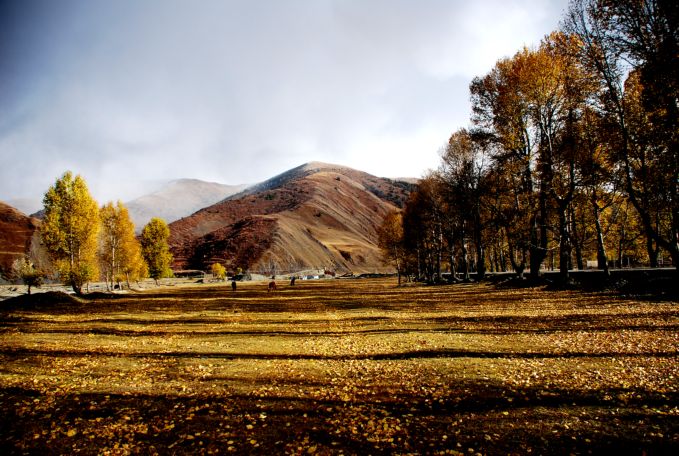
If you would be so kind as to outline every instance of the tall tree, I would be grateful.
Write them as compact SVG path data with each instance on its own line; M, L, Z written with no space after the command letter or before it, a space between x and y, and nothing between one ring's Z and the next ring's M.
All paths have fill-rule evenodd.
M130 280L136 280L145 274L145 265L141 256L141 246L134 233L134 226L131 220L127 208L119 200L115 206L110 202L103 206L100 210L101 225L100 244L100 261L108 286L112 287L114 282L120 283L124 278L130 287Z
M452 134L442 154L440 172L446 198L446 211L447 225L451 234L448 238L449 246L451 253L451 262L454 262L454 249L452 244L458 243L463 276L464 280L470 280L469 265L469 244L473 243L475 251L475 261L478 279L482 279L485 274L485 243L483 237L483 231L486 220L482 218L482 198L484 191L486 168L484 150L479 141L475 141L466 129L462 129Z
M531 275L537 275L547 252L547 209L546 186L541 184L538 163L541 141L544 137L534 121L537 110L526 95L534 90L530 82L535 64L532 50L524 49L511 58L498 61L493 69L484 78L475 78L470 85L473 112L472 119L474 126L473 135L488 144L496 170L508 173L505 182L511 185L511 192L514 198L513 209L517 228L526 228L528 239L516 232L508 234L527 246L529 253ZM520 265L519 274L523 274L523 269Z
M607 153L605 145L605 136L606 128L602 123L603 119L595 110L586 108L583 115L582 127L580 133L580 147L586 150L579 164L579 171L582 177L582 189L585 197L591 209L596 248L597 268L602 270L606 277L610 276L608 261L608 251L605 239L606 235L605 226L603 219L605 212L613 205L619 202L621 195L617 187L617 182L614 178L614 165L610 160L611 154Z
M397 271L398 279L398 286L401 286L401 278L405 261L404 239L403 228L403 219L400 211L393 211L386 214L377 232L378 236L378 245L382 251L384 262L393 264Z
M45 211L45 217L40 229L46 247L54 261L61 278L66 284L71 286L76 294L82 294L83 285L98 276L97 263L97 236L99 229L99 213L96 201L91 197L85 181L80 175L74 176L68 170L47 192L43 200Z
M170 233L169 228L165 221L154 216L143 229L141 235L141 239L142 253L148 267L149 276L154 279L157 284L159 278L172 277L172 272L171 268L172 256L169 250L168 240Z
M404 209L403 219L405 246L407 252L413 254L417 261L417 274L419 279L423 278L429 282L440 281L442 257L445 245L444 241L443 212L443 200L441 190L441 179L435 174L431 174L420 180L418 184L416 190L411 193Z
M572 0L565 25L566 29L579 37L583 44L580 59L597 74L601 87L598 107L609 120L611 127L611 151L620 170L627 197L638 213L645 232L659 246L670 253L674 266L679 265L679 113L677 101L679 90L679 2L664 0ZM652 147L636 141L633 117L640 118L635 98L640 99L642 108L646 111L647 127L653 130ZM625 86L625 81L636 72L640 73L638 83ZM643 171L649 163L657 163L652 172ZM664 208L659 215L655 208Z

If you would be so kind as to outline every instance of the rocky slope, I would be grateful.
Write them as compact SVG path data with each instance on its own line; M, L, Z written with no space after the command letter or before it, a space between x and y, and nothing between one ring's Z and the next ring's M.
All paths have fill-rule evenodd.
M191 214L200 209L216 203L227 197L243 190L247 185L227 185L192 179L178 179L170 182L157 191L126 203L128 210L138 233L152 217L160 217L168 223Z
M189 268L206 269L214 262L225 263L232 271L239 267L263 274L279 274L314 268L330 269L339 272L369 272L386 270L381 261L375 232L386 213L402 206L412 187L411 183L376 177L366 173L342 166L313 162L290 170L189 216L170 224L171 234L170 243L177 269Z
M10 205L0 201L0 276L6 276L10 271L13 260L21 257L29 251L32 237L39 224L39 220L29 217Z

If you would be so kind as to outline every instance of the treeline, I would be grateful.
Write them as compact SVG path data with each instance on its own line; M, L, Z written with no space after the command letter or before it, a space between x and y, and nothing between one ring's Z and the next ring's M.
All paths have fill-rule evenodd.
M173 276L170 267L172 259L168 246L169 228L162 219L154 218L143 228L140 238L135 237L135 230L126 207L119 201L114 205L111 201L100 207L90 194L84 178L67 171L46 193L44 199L44 217L37 234L39 238L32 246L28 256L14 261L13 268L14 278L21 280L28 286L40 286L44 278L51 276L72 287L76 294L82 294L84 288L90 281L103 280L109 289L136 281L148 277L156 279Z
M595 259L598 268L608 273L609 266L679 264L679 130L677 122L679 112L679 2L655 0L573 0L559 29L544 38L537 49L522 49L512 57L499 60L488 74L475 78L470 85L472 108L470 128L454 132L441 152L440 168L423 178L402 212L388 216L380 230L380 243L387 257L401 273L413 274L430 281L440 280L445 269L469 279L472 271L482 278L487 271L514 271L537 276L544 267L559 269L563 280L567 280L569 268L584 268Z

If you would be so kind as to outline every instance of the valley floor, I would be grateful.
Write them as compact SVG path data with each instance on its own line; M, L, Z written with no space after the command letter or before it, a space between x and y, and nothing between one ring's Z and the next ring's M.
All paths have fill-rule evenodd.
M498 288L485 284L395 287L395 280L299 281L294 287L280 281L278 292L267 293L264 283L239 283L236 293L227 284L155 289L120 295L95 294L82 301L52 293L0 302L0 451L4 454L472 454L679 454L679 308L676 302L642 301L599 293Z

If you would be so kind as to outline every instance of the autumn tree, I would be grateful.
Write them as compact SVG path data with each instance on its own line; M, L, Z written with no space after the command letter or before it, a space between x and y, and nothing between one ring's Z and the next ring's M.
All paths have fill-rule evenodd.
M141 246L134 233L134 226L131 220L127 208L119 200L115 206L110 202L103 206L100 210L101 228L99 252L100 261L108 287L113 287L113 283L125 280L129 289L131 280L137 280L146 274L146 267L141 254Z
M393 265L396 269L398 277L398 286L401 286L401 278L405 261L404 239L403 228L403 219L400 211L393 211L386 214L377 232L378 236L378 245L382 252L383 258L385 262Z
M610 124L609 142L611 154L620 173L626 196L637 211L645 232L654 242L669 253L675 266L679 264L679 148L679 106L676 101L679 88L679 3L663 0L572 0L565 23L566 30L578 36L583 44L580 59L597 75L600 88L597 107ZM649 131L653 133L649 138L638 134ZM637 128L640 120L644 125L642 129Z
M474 138L464 128L452 134L442 153L439 174L442 181L445 200L445 225L452 269L455 262L455 244L459 246L462 274L464 280L470 280L470 256L469 247L472 243L474 248L477 279L483 279L486 268L486 246L483 238L484 226L486 222L482 208L486 171L486 159L482 143Z
M226 277L226 268L222 265L219 263L213 263L211 267L211 271L214 277L219 278L217 279L224 280Z
M403 215L404 238L406 251L416 258L418 278L423 278L429 282L439 281L441 277L441 268L445 246L444 231L443 197L440 177L435 172L420 180L415 191L411 193L405 207Z
M470 86L473 113L472 118L474 136L485 143L491 153L492 164L497 178L502 179L502 183L509 186L510 199L504 202L511 205L512 222L506 225L508 238L515 240L510 253L516 259L513 250L528 250L531 274L537 275L547 252L547 208L546 187L540 184L538 173L538 155L540 151L540 130L533 121L536 110L525 93L530 90L530 68L534 67L532 51L524 49L513 57L500 60L486 76L474 78ZM513 261L517 271L521 275L525 266L519 261Z
M31 287L39 287L42 285L45 275L40 269L36 268L29 258L24 256L13 261L10 274L10 277L14 280L20 281L27 286L27 294L31 295Z
M169 250L168 241L170 233L169 228L165 221L154 216L143 229L141 235L141 241L142 253L148 267L149 276L154 279L157 284L159 278L172 277L172 272L171 268L172 256Z
M45 211L45 216L40 228L43 241L59 272L60 277L66 284L71 286L76 294L82 294L82 287L89 281L98 277L97 260L97 237L99 229L99 213L96 201L91 197L85 181L80 175L74 175L68 170L47 192L43 200Z

